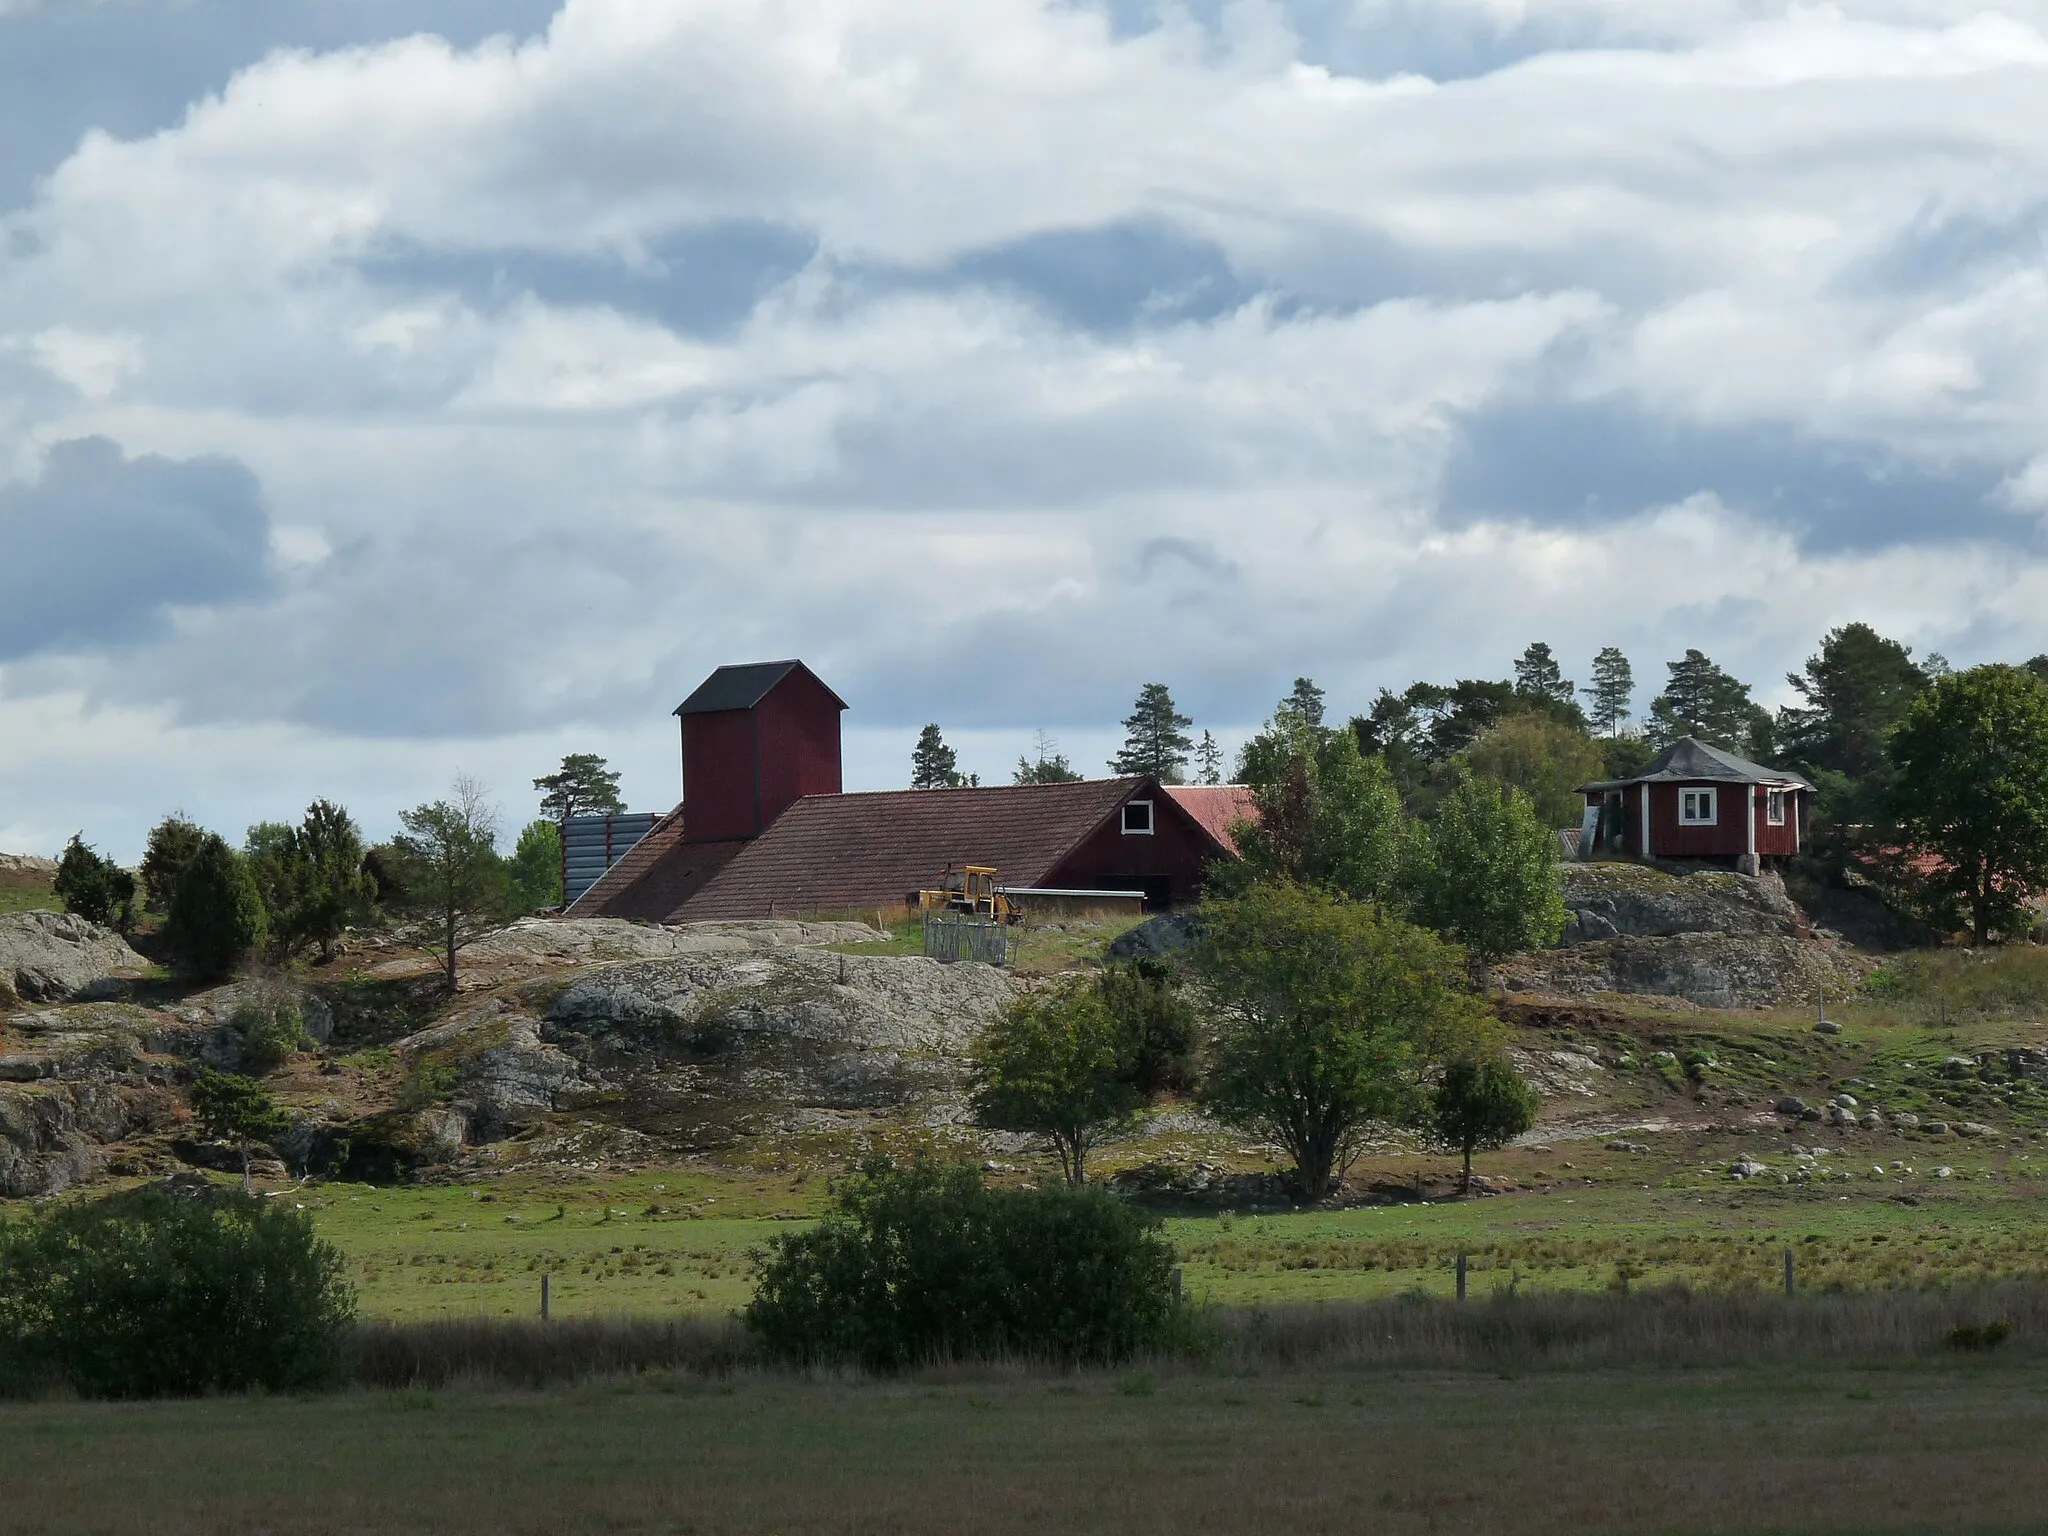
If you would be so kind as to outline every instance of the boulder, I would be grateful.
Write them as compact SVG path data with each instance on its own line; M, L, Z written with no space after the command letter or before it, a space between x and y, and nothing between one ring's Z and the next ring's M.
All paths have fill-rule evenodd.
M1623 936L1581 943L1520 958L1509 966L1528 989L1570 996L1628 993L1675 997L1706 1007L1743 1009L1806 1001L1860 984L1860 973L1845 953L1786 933L1749 933L1699 933L1662 937Z
M1915 1130L1920 1128L1921 1123L1917 1114L1908 1111L1895 1114L1892 1118L1893 1125L1897 1128L1905 1130Z
M0 980L24 1003L55 1003L116 995L121 980L144 974L149 963L116 933L70 913L37 911L0 915Z
M1814 1026L1814 1032L1826 1035L1838 1035L1842 1033L1842 1026L1834 1021L1822 1019L1816 1022Z
M1719 870L1679 874L1633 863L1566 864L1562 873L1562 896L1571 920L1558 943L1567 946L1621 937L1662 938L1703 934L1797 934L1802 928L1801 915L1776 877L1746 878Z
M1728 1171L1731 1178L1744 1181L1766 1174L1770 1171L1767 1165L1745 1155L1732 1164Z
M1955 1132L1963 1137L1974 1138L1996 1134L1995 1127L1978 1122L1963 1122L1954 1127Z
M1166 914L1149 919L1112 940L1105 950L1109 958L1117 960L1161 956L1186 950L1192 938L1193 922L1191 915Z
M1778 1100L1775 1107L1777 1113L1788 1116L1797 1117L1805 1115L1809 1107L1806 1101L1798 1097L1788 1095Z

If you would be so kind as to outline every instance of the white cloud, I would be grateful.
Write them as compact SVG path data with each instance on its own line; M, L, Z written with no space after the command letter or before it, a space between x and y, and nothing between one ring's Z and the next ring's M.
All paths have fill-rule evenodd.
M1142 681L1165 677L1203 724L1241 730L1301 671L1349 710L1417 676L1492 673L1539 635L1571 657L1620 642L1640 671L1694 643L1766 688L1833 623L1860 617L1963 660L2048 649L2035 509L2046 504L2048 7L2041 4L1333 0L1170 11L1150 28L1053 0L569 0L544 35L459 48L430 36L265 57L160 132L88 135L0 225L0 466L28 485L64 443L104 435L133 458L236 460L262 489L271 590L169 604L118 661L50 642L0 672L0 737L43 744L0 755L0 842L113 811L114 764L158 751L249 796L419 796L447 776L590 742L641 755L651 804L671 769L666 708L717 662L801 652L856 703L860 772L893 783L898 736L937 716L999 772L1043 722L1089 747ZM1565 434L1577 409L1607 432L1702 445L1662 484L1598 501L1549 492L1587 458L1624 459L1637 443ZM1446 490L1510 411L1537 422L1472 506ZM1879 519L1876 493L1906 474L1949 499Z

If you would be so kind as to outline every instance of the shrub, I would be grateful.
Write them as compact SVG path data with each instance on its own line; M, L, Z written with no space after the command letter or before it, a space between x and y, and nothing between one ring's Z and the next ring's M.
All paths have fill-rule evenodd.
M1198 1033L1194 1009L1175 984L1173 967L1164 959L1138 956L1125 964L1105 967L1099 982L1101 996L1113 1019L1132 1036L1136 1046L1129 1073L1130 1082L1148 1099L1168 1090L1184 1091L1194 1086Z
M240 960L263 942L268 930L267 915L255 885L244 863L219 835L207 833L181 877L170 907L166 934L186 965L202 979L217 979L229 975Z
M0 1386L16 1392L42 1391L61 1383L91 1397L150 1397L261 1389L284 1392L328 1385L340 1377L355 1304L339 1251L316 1237L307 1214L242 1194L209 1188L190 1192L157 1186L54 1208L0 1226Z
M230 1026L240 1037L242 1066L251 1075L260 1077L276 1069L292 1054L307 1045L300 1010L290 1001L243 1002L230 1017Z
M76 833L65 847L52 886L66 910L100 926L116 927L125 933L132 924L135 877L85 844Z
M1170 1291L1173 1254L1156 1221L1102 1189L1055 1186L1033 1191L991 1191L972 1168L918 1164L903 1170L879 1159L833 1188L825 1217L810 1230L776 1237L761 1260L756 1294L743 1315L749 1331L769 1356L797 1364L854 1363L879 1372L948 1359L1024 1355L1070 1362L1110 1363L1170 1341L1182 1317Z

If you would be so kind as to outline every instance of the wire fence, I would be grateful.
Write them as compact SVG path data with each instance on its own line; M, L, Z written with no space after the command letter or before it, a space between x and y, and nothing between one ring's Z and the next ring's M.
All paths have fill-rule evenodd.
M1008 925L993 920L931 913L925 917L923 927L923 952L927 957L946 962L973 960L999 966L1007 965L1015 956L1015 940Z

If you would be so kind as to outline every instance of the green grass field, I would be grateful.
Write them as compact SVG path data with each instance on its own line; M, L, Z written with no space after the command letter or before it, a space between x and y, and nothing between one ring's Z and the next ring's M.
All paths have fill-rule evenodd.
M23 871L0 871L0 914L37 910L62 910L48 877Z
M545 1392L361 1392L310 1400L235 1399L161 1404L46 1403L0 1407L0 1524L16 1532L554 1532L767 1533L1270 1532L1976 1532L2037 1530L2048 1498L2048 1375L2036 1363L1992 1361L1890 1368L1498 1373L1168 1371L1060 1376L982 1369L881 1383L764 1376L619 1380Z
M1650 1189L1614 1178L1488 1198L1317 1211L1172 1216L1167 1223L1193 1299L1225 1304L1357 1299L1406 1292L1449 1294L1459 1251L1469 1254L1471 1293L1597 1290L1678 1282L1713 1290L1777 1287L1789 1245L1801 1285L1823 1288L1951 1285L2001 1277L2048 1276L2048 1191L2030 1174L1998 1175L1988 1165L1900 1203L1891 1178L1837 1186L1736 1186L1709 1174ZM346 1253L364 1316L404 1320L467 1316L518 1317L538 1312L540 1274L548 1273L556 1316L725 1314L743 1305L751 1291L751 1253L820 1208L822 1179L768 1179L690 1170L596 1180L568 1175L520 1176L466 1186L311 1185L286 1197L309 1208L322 1232Z

